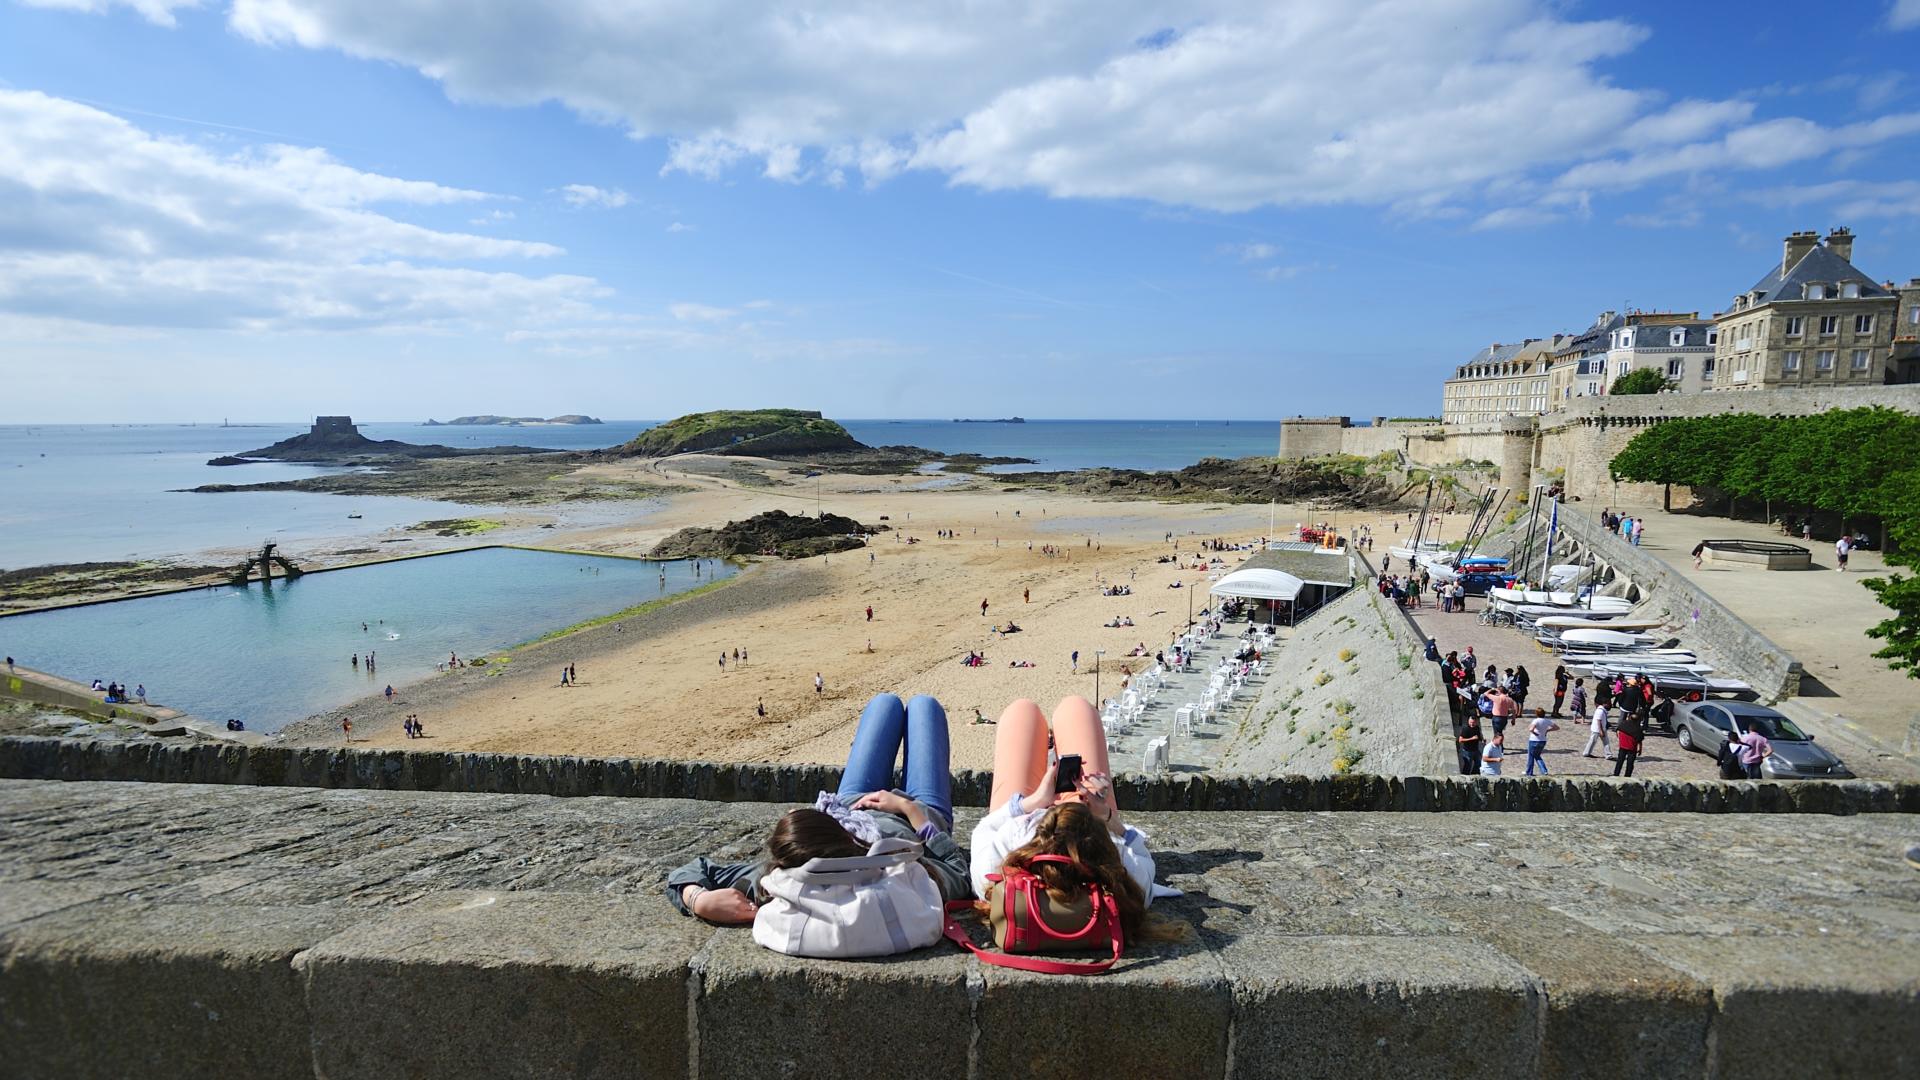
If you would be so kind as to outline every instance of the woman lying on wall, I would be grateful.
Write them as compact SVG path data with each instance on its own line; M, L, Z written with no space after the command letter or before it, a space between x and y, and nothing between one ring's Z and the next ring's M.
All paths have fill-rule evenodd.
M889 869L910 875L916 866L933 888L923 888L919 877L905 884L909 907L931 906L936 928L942 901L971 899L967 853L953 840L947 716L936 699L920 695L904 705L896 695L882 694L873 698L861 715L838 794L822 792L813 807L791 810L773 826L762 859L722 863L703 857L672 872L667 879L668 895L678 910L718 924L751 924L771 900L764 879L776 872L798 878L812 860L853 860L847 877L873 878L878 865L859 865L861 859L890 860L903 864ZM894 762L904 749L905 790L891 790ZM918 856L907 860L901 854L912 849ZM910 920L926 913L907 912Z

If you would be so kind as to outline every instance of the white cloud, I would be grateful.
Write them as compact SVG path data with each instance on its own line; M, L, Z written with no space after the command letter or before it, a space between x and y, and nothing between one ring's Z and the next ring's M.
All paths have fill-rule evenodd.
M588 278L566 275L533 278L507 271L445 264L545 258L562 254L554 245L430 229L378 211L373 206L466 203L493 198L485 193L359 171L311 147L265 146L223 154L186 140L157 137L110 113L35 92L0 91L0 314L124 327L200 327L250 330L424 327L578 315L606 291Z
M669 233L685 233L697 231L697 226L678 221L674 221L667 226L665 231Z
M155 24L170 27L176 25L174 11L200 7L203 0L19 0L26 6L95 14L103 14L116 7L123 7L133 11Z
M1226 243L1219 247L1220 253L1233 256L1242 262L1256 262L1269 260L1279 255L1279 249L1274 245L1262 242Z
M1839 127L1827 127L1803 118L1782 118L1762 121L1738 127L1717 140L1648 149L1619 158L1584 163L1567 170L1558 181L1564 187L1622 189L1638 187L1669 176L1698 174L1716 170L1765 170L1839 152L1863 150L1893 139L1920 133L1920 113L1900 113Z
M1305 0L1278 6L1258 0L1071 0L1039 5L1013 0L946 6L855 0L807 13L769 2L742 7L678 0L620 9L592 0L495 0L488 20L461 17L453 0L234 0L231 25L255 41L329 49L408 65L439 81L455 100L510 104L561 101L592 120L622 123L635 137L666 139L665 169L713 179L752 160L771 180L880 183L908 168L935 170L980 188L1035 188L1056 196L1127 197L1231 211L1260 205L1395 204L1441 192L1465 196L1497 178L1549 168L1604 148L1656 105L1656 95L1614 85L1595 65L1638 46L1646 31L1616 20L1569 21L1547 0L1461 0L1448 4L1374 0ZM1695 113L1741 108L1695 102Z
M1760 204L1773 207L1796 207L1804 205L1821 205L1831 207L1836 214L1853 219L1920 217L1920 180L1882 181L1840 180L1821 184L1773 188L1753 193L1749 198Z
M1496 229L1533 227L1558 221L1564 216L1561 212L1539 205L1500 208L1485 214L1473 223L1472 229L1479 231Z
M494 209L483 215L469 219L469 224L476 226L487 226L515 219L515 212L498 209Z
M691 302L677 302L669 305L669 312L675 319L685 322L721 322L732 318L739 313L734 309Z
M622 207L629 203L630 198L625 191L618 189L605 189L590 185L580 184L568 184L560 189L561 196L568 204L577 208L602 208L609 209Z
M1905 30L1920 27L1920 0L1895 0L1888 12L1887 21L1889 28L1896 30Z

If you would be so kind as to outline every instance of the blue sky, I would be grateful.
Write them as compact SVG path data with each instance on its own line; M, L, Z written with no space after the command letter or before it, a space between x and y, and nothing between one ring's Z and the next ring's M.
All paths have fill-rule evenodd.
M973 3L960 15L857 0L806 12L765 3L393 0L0 0L0 423L285 418L320 412L400 419L492 412L651 417L735 404L816 407L841 416L1276 417L1298 413L1429 414L1447 370L1485 344L1582 327L1604 308L1714 309L1763 274L1789 230L1850 225L1860 268L1884 280L1920 274L1920 0L1833 5L1612 5L1484 0Z

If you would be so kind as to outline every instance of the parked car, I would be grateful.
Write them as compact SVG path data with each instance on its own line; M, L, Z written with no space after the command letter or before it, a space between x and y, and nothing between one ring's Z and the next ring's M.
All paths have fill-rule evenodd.
M1721 699L1676 702L1674 714L1675 732L1681 747L1718 758L1722 748L1733 734L1756 730L1769 741L1775 752L1762 763L1763 779L1846 779L1854 775L1836 755L1814 743L1813 737L1798 728L1791 719L1770 708L1749 702Z

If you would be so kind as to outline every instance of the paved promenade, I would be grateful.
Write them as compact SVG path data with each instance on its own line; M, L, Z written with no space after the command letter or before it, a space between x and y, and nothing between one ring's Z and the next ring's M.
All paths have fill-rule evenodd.
M986 968L946 946L872 962L794 961L672 913L659 888L668 869L698 854L750 858L782 807L769 804L0 780L0 1049L11 1076L387 1077L560 1076L869 1076L875 1071L918 1076L1182 1076L1794 1077L1914 1075L1920 1059L1920 876L1899 855L1920 833L1914 816L1710 816L1681 814L1141 813L1130 818L1150 835L1163 879L1187 894L1160 909L1194 931L1189 942L1139 947L1103 979L1057 979Z

